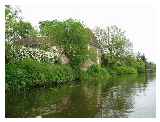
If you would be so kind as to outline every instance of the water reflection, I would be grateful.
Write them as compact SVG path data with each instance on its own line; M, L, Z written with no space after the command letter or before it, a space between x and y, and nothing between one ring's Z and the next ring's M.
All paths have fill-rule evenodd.
M6 93L6 117L34 117L38 116L47 117L140 117L137 115L141 115L141 117L155 117L155 85L151 85L155 83L155 75L151 74L146 75L136 76L137 75L119 77L113 78L108 81L100 82L85 82L74 84L68 84L60 86L56 88L52 88L46 89L43 88L39 89L35 89L31 91L19 93ZM144 98L148 101L144 103L142 102ZM142 103L146 105L142 107Z

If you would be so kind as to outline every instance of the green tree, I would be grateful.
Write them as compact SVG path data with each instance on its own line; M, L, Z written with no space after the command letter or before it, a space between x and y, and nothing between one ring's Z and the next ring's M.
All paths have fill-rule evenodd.
M139 52L138 52L136 57L137 59L137 64L139 64L139 67L143 67L140 69L144 69L142 71L144 72L147 67L147 59L144 53L142 54Z
M31 24L32 23L22 21L21 19L16 25L15 28L15 33L17 33L18 37L18 38L22 38L31 37L32 35L32 37L36 35L37 32L35 31Z
M123 60L125 56L132 54L132 43L127 38L125 34L125 31L122 30L116 26L111 26L104 29L97 27L95 31L96 40L94 40L98 47L100 47L102 54L102 63L106 65L107 64L112 65L118 63L122 63Z
M36 35L37 31L32 27L31 23L23 21L22 17L19 17L19 13L22 11L19 9L13 9L11 6L7 5L5 7L5 37L6 41L16 41L17 39L24 38Z
M85 62L87 60L88 56L88 45L91 38L90 33L85 25L78 21L79 20L67 19L69 20L61 21L56 20L50 21L46 21L40 22L40 31L42 35L47 36L49 37L53 44L57 44L59 46L64 49L65 56L66 55L67 55L71 61L71 63L72 67L78 70L79 69L80 69L81 64Z
M16 36L14 32L15 30L15 26L18 20L19 19L17 14L18 12L17 11L12 9L11 6L7 5L5 7L5 38L8 42L9 41L13 40Z

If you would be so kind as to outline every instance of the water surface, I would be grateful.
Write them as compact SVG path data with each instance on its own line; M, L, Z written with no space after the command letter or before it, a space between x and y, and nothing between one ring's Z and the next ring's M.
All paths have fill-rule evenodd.
M20 92L6 93L6 117L35 117L39 116L44 117L86 117L104 117L108 118L115 117L113 118L122 117L155 117L156 113L155 86L155 74L148 74L146 75L133 75L121 76L112 78L107 81L97 82L93 81L87 82L63 84L63 85L59 84L57 87L49 88L43 88L35 89L28 91Z

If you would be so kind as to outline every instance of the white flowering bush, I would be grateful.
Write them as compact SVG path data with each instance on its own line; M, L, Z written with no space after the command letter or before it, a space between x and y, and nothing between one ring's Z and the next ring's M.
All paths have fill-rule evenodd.
M10 54L15 61L18 61L23 60L29 58L30 58L39 62L54 63L55 63L55 62L58 58L60 56L60 52L55 46L51 48L50 49L49 51L45 51L40 49L35 48L25 47L24 46L18 47L14 45L11 45L10 49L10 53L12 54Z

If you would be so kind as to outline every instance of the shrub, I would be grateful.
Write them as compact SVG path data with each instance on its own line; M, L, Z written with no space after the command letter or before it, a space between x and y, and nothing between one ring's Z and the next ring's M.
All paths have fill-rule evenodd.
M90 47L89 52L89 59L92 59L90 60L96 63L97 63L97 52L96 48L92 47Z
M53 83L70 81L75 79L75 77L74 72L70 66L66 65L49 64L37 62L30 59L28 59L16 63L14 64L6 64L6 87L10 89L10 88L13 89L28 88L33 87L39 85L43 85Z
M81 72L81 80L94 80L92 81L97 80L107 80L109 78L109 74L107 70L103 68L98 65L93 65L86 71Z
M137 70L135 68L126 66L118 66L113 68L113 72L117 74L136 74L137 72Z
M18 89L26 86L30 84L31 84L32 81L30 76L31 74L27 72L27 71L16 64L7 64L5 68L6 72L6 77L5 75L6 79L6 88L9 89L7 88L12 89L16 88Z
M142 62L137 62L136 64L137 72L140 73L144 73L145 71L145 63L141 61Z
M6 62L12 62L12 63L23 60L29 58L31 58L39 62L52 63L54 63L58 58L60 54L59 53L58 49L55 48L57 47L52 47L49 51L45 51L40 49L35 48L31 48L22 46L18 46L11 44L7 44L6 47L6 58L8 61Z
M44 21L40 22L40 32L43 33L41 34L50 38L52 42L54 42L62 48L63 48L66 55L70 60L70 65L71 63L72 68L76 69L76 73L79 74L80 72L80 67L88 58L88 53L89 53L87 48L90 40L91 40L91 36L89 31L87 27L84 24L77 20L71 19L67 19L69 20L60 21L56 20L50 21Z

